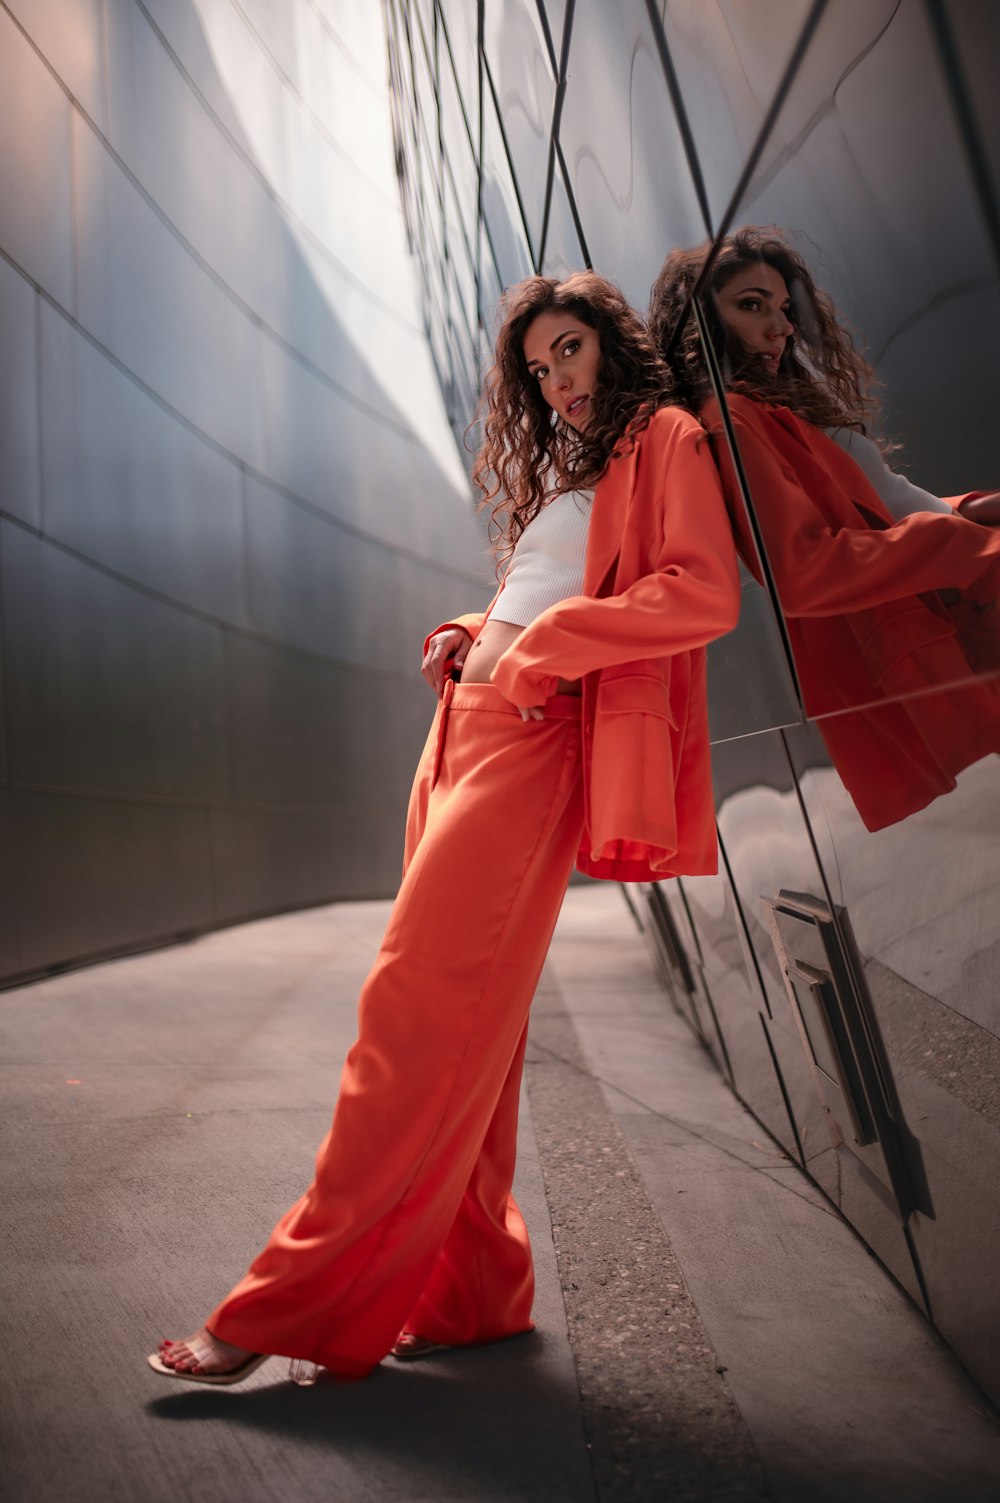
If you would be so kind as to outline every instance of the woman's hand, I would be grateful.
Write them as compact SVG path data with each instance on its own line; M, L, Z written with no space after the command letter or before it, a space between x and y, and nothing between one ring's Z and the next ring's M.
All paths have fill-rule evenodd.
M429 639L427 650L421 664L421 673L438 697L442 696L445 679L445 666L449 659L453 660L452 666L457 669L462 668L472 643L471 635L462 628L450 628L437 633Z
M969 520L985 526L1000 526L1000 492L996 492L966 500L957 508L960 515Z

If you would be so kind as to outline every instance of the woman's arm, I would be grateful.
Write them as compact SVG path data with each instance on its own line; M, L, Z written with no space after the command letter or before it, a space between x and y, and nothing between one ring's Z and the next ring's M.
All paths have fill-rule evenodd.
M911 482L907 477L891 469L885 461L877 445L869 438L856 430L845 428L826 429L826 434L854 460L882 500L894 521L921 512L934 512L954 516L954 507L946 500L936 496Z
M1000 493L973 492L955 496L938 497L916 485L903 475L891 469L874 442L856 430L844 428L825 429L827 435L849 454L875 489L895 521L916 513L930 511L951 515L958 514L981 525L1000 525Z
M922 591L949 588L976 588L986 600L1000 590L1000 534L973 525L962 517L923 512L910 515L884 531L858 527L834 528L827 524L796 476L756 427L733 412L739 450L782 607L788 616L819 617L860 610ZM720 440L716 449L724 479L738 518L742 505L727 445Z
M573 596L544 611L499 659L491 680L510 702L520 705L539 705L555 691L558 679L577 679L594 670L646 658L662 657L701 646L735 627L740 599L735 548L717 471L703 435L691 433L690 441L673 447L658 479L659 535L653 547L652 571L618 594L604 598ZM642 459L654 465L659 458L652 444Z

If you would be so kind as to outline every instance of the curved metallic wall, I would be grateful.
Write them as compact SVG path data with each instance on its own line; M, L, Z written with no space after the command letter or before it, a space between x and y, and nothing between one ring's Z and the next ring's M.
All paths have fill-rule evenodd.
M1000 482L993 409L1000 380L997 69L1000 29L997 7L918 0L775 0L503 0L412 0L388 0L396 135L410 232L422 252L424 313L455 416L472 410L476 352L485 346L499 289L535 269L553 275L587 264L617 279L640 308L666 252L749 222L786 225L863 340L883 382L887 428L900 447L892 462L931 490L951 494ZM765 588L746 572L740 626L710 651L710 689L721 874L647 888L640 913L670 990L743 1100L842 1210L989 1391L1000 1396L1000 1279L1000 799L996 670L962 655L921 685L903 682L886 637L867 643L885 672L865 697L815 631L802 635L809 602L782 613L781 537L764 525L767 497L744 494ZM935 766L931 745L950 738L957 777Z
M299 0L277 7L252 0L10 0L0 6L0 372L0 557L2 561L2 926L0 974L8 977L289 906L395 890L407 786L433 704L416 670L423 633L445 615L477 604L486 587L465 481L423 334L396 190L385 79L385 35L379 6Z

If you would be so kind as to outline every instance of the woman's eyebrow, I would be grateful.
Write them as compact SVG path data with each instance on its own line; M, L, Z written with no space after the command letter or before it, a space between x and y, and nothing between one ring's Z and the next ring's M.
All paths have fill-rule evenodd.
M576 329L572 327L558 334L548 347L550 354L568 335L578 333ZM534 365L543 363L537 359L528 359L526 363L529 369Z

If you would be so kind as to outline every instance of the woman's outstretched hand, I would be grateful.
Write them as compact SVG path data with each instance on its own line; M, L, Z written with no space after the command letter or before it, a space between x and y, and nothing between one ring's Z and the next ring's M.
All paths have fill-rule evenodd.
M469 633L462 628L449 628L435 634L429 639L428 647L421 664L421 672L426 681L438 696L442 696L445 680L445 665L451 659L453 668L461 670L473 641Z
M1000 525L1000 491L964 501L958 508L959 514L965 518L981 525L994 526Z

